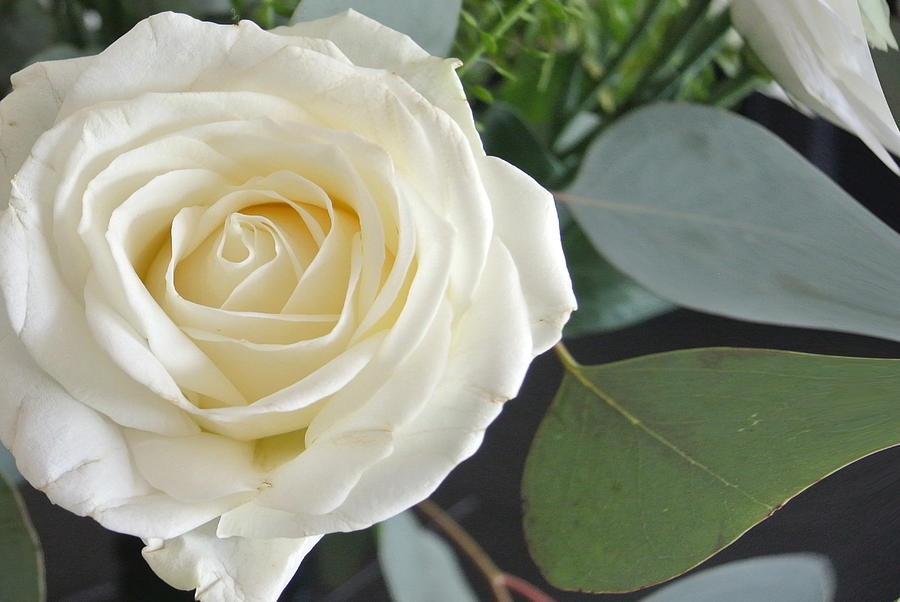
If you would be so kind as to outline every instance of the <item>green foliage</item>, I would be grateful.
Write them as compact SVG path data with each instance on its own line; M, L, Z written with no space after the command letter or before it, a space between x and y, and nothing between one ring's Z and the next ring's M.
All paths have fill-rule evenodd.
M566 258L579 306L565 327L564 336L569 337L598 333L624 328L674 309L672 304L657 297L609 264L594 248L576 223L570 222L563 231Z
M900 237L768 130L730 112L699 106L662 104L634 112L608 129L592 146L572 187L568 207L595 247L617 267L663 298L687 307L746 320L844 331L900 340L900 271Z
M550 147L565 125L585 110L599 115L608 123L630 110L651 101L676 99L698 101L713 101L718 86L743 74L744 50L728 44L729 20L727 11L708 15L710 0L496 0L492 2L464 1L463 18L454 51L468 63L460 71L471 96L482 97L472 90L497 87L492 96L516 106L527 119L552 117L556 122L546 141ZM553 110L531 111L528 105L539 102L535 97L541 97ZM555 79L565 83L556 90L550 83ZM573 57L571 61L560 61L560 57ZM749 86L742 90L744 95L753 89ZM579 154L584 150L582 145L574 150ZM736 94L731 103L743 96Z
M18 602L38 602L45 599L44 571L41 549L25 510L24 504L15 488L8 483L4 476L0 473L0 568L0 598Z
M444 600L450 602L476 602L477 598L471 589L452 549L444 540L425 528L421 527L410 510L380 524L378 528L378 554L385 580L394 602L419 602L427 600Z
M266 30L274 27L287 24L298 9L299 0L231 0L232 14L232 20L248 19L253 20Z
M887 100L895 120L900 127L900 68L898 68L898 51L888 52L881 52L873 50L872 55L875 66ZM900 39L900 19L891 19L891 26L895 36Z
M755 70L745 66L745 50L728 44L730 23L727 12L708 14L708 0L501 0L482 2L464 1L462 17L454 51L467 62L460 71L469 96L485 104L477 107L488 152L508 159L548 187L558 189L569 185L582 163L587 148L596 137L631 110L658 99L694 100L732 107L762 81ZM586 245L577 226L563 232L569 264L581 308L566 331L568 335L603 331L635 323L666 310L669 306L610 265Z
M359 531L331 533L325 536L316 546L313 551L318 581L323 591L330 591L336 589L347 582L365 568L374 554L375 541L373 535L373 528Z
M533 129L523 121L516 110L502 101L494 102L481 116L482 138L487 154L499 157L515 165L539 181L551 181L556 178L563 172L564 168L560 163L543 144Z
M831 357L765 350L714 348L665 353L601 366L579 366L567 357L568 370L561 387L536 436L527 461L523 483L526 535L532 555L548 580L558 587L596 592L632 590L677 576L720 550L813 483L858 458L898 443L900 416L896 407L896 392L900 386L900 361Z

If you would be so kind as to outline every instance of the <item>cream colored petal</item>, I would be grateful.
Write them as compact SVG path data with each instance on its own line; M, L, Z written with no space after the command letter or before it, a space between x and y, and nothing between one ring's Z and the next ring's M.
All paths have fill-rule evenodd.
M186 15L167 12L155 15L142 21L92 60L67 95L60 111L63 118L80 109L104 102L131 99L147 93L219 90L223 82L235 80L239 88L241 73L255 68L256 63L290 43L339 61L347 61L332 43L319 40L290 40L264 31L249 20L236 25L220 25L196 20Z
M152 486L177 500L189 503L204 502L240 493L254 492L265 487L265 477L254 464L254 447L252 443L238 441L217 435L203 432L184 437L163 437L140 431L126 430L125 436L137 470Z
M9 329L18 334L22 330L27 312L28 292L27 248L28 243L24 227L20 220L19 212L14 207L7 207L0 215L0 297L2 301L0 307L5 311L1 321L4 336Z
M202 524L247 500L246 496L203 503L182 504L155 491L136 471L119 427L66 392L33 362L20 342L12 335L0 341L0 435L3 444L16 456L18 469L29 482L46 493L52 502L80 515L93 517L105 527L121 532L146 537L163 534L174 536Z
M494 242L486 269L470 311L464 315L454 329L454 343L440 384L414 419L393 431L393 452L365 470L339 506L327 513L301 512L281 506L265 507L265 497L224 514L219 525L219 535L270 536L276 534L299 536L360 529L391 516L427 497L456 465L475 451L481 442L485 428L500 412L503 402L516 394L532 358L531 325L512 258L503 244Z
M291 512L323 514L336 509L351 493L361 475L371 466L391 452L394 432L416 418L419 413L425 411L437 385L443 375L451 343L451 313L445 301L439 318L435 320L426 337L406 362L396 367L388 379L372 393L365 389L372 381L363 376L331 398L314 422L318 432L308 431L306 449L296 458L285 463L269 475L271 487L261 492L255 504ZM383 379L383 374L374 374L376 378Z
M268 539L220 538L216 536L214 521L179 537L167 540L147 539L142 554L154 572L173 587L184 590L196 589L195 598L203 602L275 602L296 571L301 561L321 537L293 539Z
M479 179L476 157L460 126L443 111L437 109L400 77L383 72L351 67L337 61L296 48L285 48L259 64L242 82L249 89L290 98L302 105L316 122L326 126L349 130L384 149L391 158L397 175L436 213L455 225L460 239L454 250L455 255L451 272L453 301L463 309L478 281L490 241L493 220L488 199ZM309 63L308 77L302 80L292 77L298 62Z
M357 322L356 311L356 301L360 268L362 261L358 236L350 244L352 262L349 282L340 318L332 331L320 338L283 345L260 344L223 336L215 333L189 328L182 329L230 380L247 399L255 401L260 400L303 381L317 372L321 375L335 370L330 366L341 355L347 353L347 344ZM347 374L347 379L354 377L355 373Z
M306 435L307 444L311 445L321 437L326 437L345 430L352 431L377 430L392 431L411 420L431 399L434 389L443 377L450 350L453 318L448 302L444 301L422 339L404 361L396 363L386 379L380 356L376 358L354 381L331 397L309 426Z
M73 83L93 57L81 57L71 59L36 63L11 76L13 91L0 101L0 206L8 200L10 180L23 164L35 142L42 133L51 128L56 121L59 108Z
M303 379L248 406L189 410L206 430L241 440L250 440L273 436L306 428L319 409L319 405L354 379L371 361L373 355L383 343L384 333L367 338L351 347Z
M85 287L85 316L94 339L123 372L165 400L185 402L180 388L161 362L149 349L146 339L140 336L105 300L99 285L92 274Z
M459 60L431 56L406 35L391 29L353 10L324 19L299 22L291 26L275 28L271 32L284 36L298 36L319 38L333 42L353 64L397 73L433 104L451 116L465 133L474 151L482 151L481 141L475 129L471 111L455 69L462 64Z
M83 301L72 294L60 280L45 243L33 221L33 216L13 209L3 224L12 230L10 241L17 243L16 252L0 258L5 276L0 281L6 303L12 316L22 320L18 334L30 354L70 395L120 424L166 434L185 434L196 432L197 427L186 415L153 392L132 379L119 368L95 341L84 316ZM22 201L15 197L12 204L18 206ZM122 398L129 399L128 405L121 403ZM25 259L22 263L11 263L17 259Z
M562 248L557 213L551 194L542 188L526 174L500 159L488 156L482 163L482 175L491 200L495 218L496 234L508 249L515 264L521 285L522 294L529 311L533 341L532 355L538 355L559 341L563 326L577 305Z
M156 176L179 168L217 170L226 178L241 175L234 161L206 149L197 154L197 148L175 148L174 154L154 143L169 137L190 136L197 126L227 127L218 123L234 119L256 119L266 116L277 116L289 119L303 119L305 113L293 103L269 96L239 92L225 94L209 93L149 94L125 103L105 104L77 114L61 123L40 139L33 150L36 160L52 170L49 181L41 186L41 194L33 196L43 204L35 208L53 214L45 218L52 226L55 246L60 250L58 261L69 285L76 288L93 261L82 249L85 238L100 238L113 211L135 191ZM37 187L32 177L21 177L21 186Z

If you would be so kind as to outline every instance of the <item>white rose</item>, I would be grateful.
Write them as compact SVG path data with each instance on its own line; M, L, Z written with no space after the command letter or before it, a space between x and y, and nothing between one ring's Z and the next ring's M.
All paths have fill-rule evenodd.
M474 452L504 401L516 394L531 359L555 343L574 304L551 196L510 164L484 154L455 70L459 61L431 57L405 36L350 11L335 17L265 32L250 22L224 27L169 13L147 19L98 56L34 65L13 76L14 90L0 105L0 195L10 199L0 222L0 286L10 321L0 347L0 435L26 478L59 505L146 540L145 559L162 578L207 600L273 600L322 533L365 528L427 497L454 466Z
M893 171L900 172L889 151L900 154L900 134L881 87L867 42L867 31L873 45L879 47L896 46L887 19L887 6L884 0L731 0L731 16L735 27L748 42L792 99L833 123L855 134Z

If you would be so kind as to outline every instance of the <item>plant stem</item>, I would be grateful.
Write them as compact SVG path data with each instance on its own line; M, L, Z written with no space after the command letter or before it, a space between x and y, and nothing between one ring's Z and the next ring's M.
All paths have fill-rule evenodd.
M503 574L503 583L510 589L518 593L532 602L556 602L550 597L531 583L513 575Z
M467 555L487 579L492 589L497 602L513 602L512 597L502 581L503 573L479 544L454 520L435 503L430 500L424 500L417 505L418 509L430 519Z
M560 341L555 345L554 350L565 368L570 371L575 371L581 366L574 357L562 341Z
M508 29L514 25L525 12L537 0L520 0L498 23L488 35L489 37L494 38L502 36ZM476 63L486 50L486 45L482 39L479 43L468 56L463 59L463 64L456 72L461 79L469 69Z
M651 96L657 100L667 100L674 97L683 86L713 60L724 44L726 35L730 29L731 23L728 11L724 11L702 22L700 26L692 32L680 64L675 66L669 75L668 80L663 82Z
M675 90L686 80L694 75L714 57L730 25L730 20L726 11L710 19L705 18L712 0L692 0L690 4L667 24L662 43L652 49L650 61L638 78L628 89L620 90L616 108L593 128L583 133L579 140L561 151L563 157L580 156L600 133L622 115L643 102L653 98L660 100ZM610 70L606 72L589 96L585 98L578 112L591 109L607 80L639 43L652 28L658 14L667 2L661 2L650 6L624 49L624 53L613 59ZM665 77L669 78L654 86L654 80ZM678 68L682 62L686 62L682 69Z
M733 78L721 84L717 89L713 90L706 102L710 105L725 108L730 108L734 106L758 87L767 82L766 78L749 68L746 67Z
M654 50L655 54L650 60L649 66L644 69L637 81L630 86L618 100L615 116L619 116L633 108L632 98L643 91L644 87L665 72L676 62L683 44L689 43L693 33L703 26L705 15L712 0L692 0L667 26L662 42Z
M523 579L503 572L494 562L482 547L454 519L435 503L429 499L418 503L417 508L433 522L461 551L467 555L485 577L490 585L496 601L501 602L513 602L510 588L532 602L554 602L554 600L534 585Z
M604 67L603 73L587 95L583 97L575 110L570 112L569 121L559 128L557 132L565 132L580 113L593 110L598 102L598 97L611 78L617 73L619 68L635 51L652 31L652 25L666 6L668 0L653 0L651 4L646 7L639 21L632 30L628 38ZM577 149L582 149L582 145L578 144L572 148L564 150L563 155L568 155ZM593 131L585 137L590 139L597 133Z
M589 95L585 98L578 110L590 110L595 102L597 97L610 78L614 75L625 60L630 57L635 50L652 30L651 26L666 7L666 0L655 0L645 9L640 21L636 24L627 40L623 44L619 50L608 63L605 67L603 74Z

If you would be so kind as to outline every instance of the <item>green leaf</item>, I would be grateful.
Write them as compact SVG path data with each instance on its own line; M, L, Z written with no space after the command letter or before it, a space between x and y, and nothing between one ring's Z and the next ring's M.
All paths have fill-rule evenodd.
M629 591L675 577L719 551L813 483L861 457L898 443L900 424L896 391L900 390L900 360L844 358L765 350L714 348L672 352L594 367L571 363L561 387L533 442L526 464L523 483L526 535L533 558L549 581L558 587L596 592Z
M828 602L833 599L835 590L835 578L829 562L825 557L809 554L785 554L772 556L752 558L736 561L702 571L678 581L641 600L644 602L719 602L723 600L751 602Z
M895 120L900 127L900 52L896 51L881 52L876 50L872 50L872 56L881 85ZM900 39L900 19L891 18L891 27L896 39Z
M6 448L0 445L0 475L5 478L9 485L15 487L24 482L24 479L17 469L16 460Z
M659 298L616 269L597 253L577 224L571 223L565 227L563 234L564 251L579 307L565 327L564 336L570 337L610 331L633 325L674 309L672 304Z
M41 601L45 599L44 569L42 555L37 537L30 523L22 500L17 491L6 480L0 473L0 597L5 600L14 600L18 602Z
M314 553L318 580L326 590L334 590L365 569L366 565L370 562L374 552L374 538L372 529L350 532L340 532L328 534L316 545Z
M635 111L609 128L590 148L568 195L560 195L597 249L614 265L653 292L683 306L745 320L853 332L900 341L900 237L779 139L755 123L723 110L689 105L662 104Z
M558 131L576 112L577 99L584 86L584 70L578 54L570 53L555 55L549 77L543 77L546 58L534 53L523 53L514 66L515 79L505 79L496 91L497 97L513 106L529 125L539 131L543 140L552 140L557 135Z
M445 602L476 602L477 598L470 588L451 548L445 541L430 531L420 526L409 510L380 524L378 535L378 555L389 591L394 602L420 602L424 600L441 600Z
M497 156L513 164L540 182L546 182L550 179L558 177L565 169L538 139L536 135L511 106L504 102L496 101L481 116L480 121L483 127L482 138L487 154Z
M292 22L313 20L330 16L351 8L394 29L410 36L423 48L431 54L437 56L447 56L452 43L455 37L463 0L417 0L413 2L396 2L381 0L302 0L292 18Z

